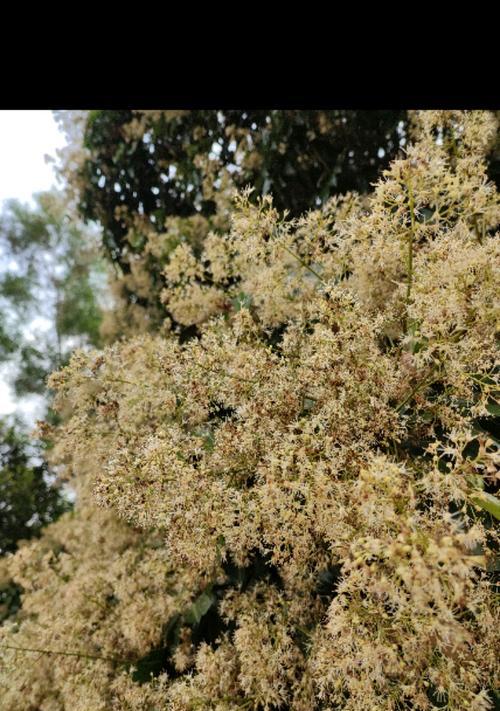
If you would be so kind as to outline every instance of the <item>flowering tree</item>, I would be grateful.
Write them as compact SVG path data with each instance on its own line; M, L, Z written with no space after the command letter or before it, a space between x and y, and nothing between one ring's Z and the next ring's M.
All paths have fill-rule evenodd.
M499 199L494 185L487 180L485 156L496 138L497 122L488 112L422 112L413 116L415 140L403 157L393 161L368 197L349 192L298 218L278 212L269 196L252 203L248 191L239 194L230 210L228 232L209 232L197 249L184 239L164 260L162 298L172 316L160 333L141 333L100 351L76 353L68 366L51 377L63 423L41 431L55 440L52 458L79 490L78 508L49 527L41 540L21 549L10 561L10 573L23 589L22 612L0 628L1 680L5 710L211 709L387 711L437 709L491 709L498 677L499 615L494 586L500 503L496 497L498 453L498 330ZM154 237L158 250L171 239L168 232ZM36 664L19 663L30 654Z

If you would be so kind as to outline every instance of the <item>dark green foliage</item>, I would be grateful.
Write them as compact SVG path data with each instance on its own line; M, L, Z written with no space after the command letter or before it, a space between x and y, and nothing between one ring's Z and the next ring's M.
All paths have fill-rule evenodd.
M497 132L496 140L488 157L488 167L487 171L489 179L495 183L498 191L500 191L500 132ZM500 111L495 112L498 121L500 121ZM499 702L499 708L500 706L500 700Z
M55 519L70 508L70 504L62 497L60 488L51 484L47 465L38 455L36 447L23 432L19 422L0 421L0 555L14 551L20 540L28 539L39 534L42 527Z
M61 295L57 310L57 330L66 336L86 336L90 344L98 345L100 340L99 331L101 320L101 312L96 300L95 289L90 282L87 266L76 263L59 286Z
M43 395L46 389L45 381L52 369L52 364L57 362L57 354L54 350L50 348L50 344L46 343L42 345L42 349L26 344L19 346L18 353L18 367L12 383L14 391L17 396L22 396L26 394L34 394Z
M21 588L10 580L3 583L0 581L0 624L9 617L14 616L21 606Z
M131 245L124 239L129 227L115 216L116 207L126 206L131 214L144 214L161 232L167 216L187 217L198 213L209 217L215 210L215 204L203 195L204 168L194 159L204 157L217 158L219 172L229 166L236 186L253 185L256 195L272 192L275 207L297 215L318 205L334 193L356 190L365 192L398 151L404 131L406 113L401 111L205 110L188 111L168 118L148 117L148 128L142 139L126 140L124 127L140 115L127 110L92 111L87 122L84 145L92 154L83 164L80 176L84 186L80 194L80 211L85 220L97 220L102 224L105 243L110 257L128 271L129 265L122 252ZM131 248L140 252L143 246L140 241ZM215 169L215 187L220 173Z

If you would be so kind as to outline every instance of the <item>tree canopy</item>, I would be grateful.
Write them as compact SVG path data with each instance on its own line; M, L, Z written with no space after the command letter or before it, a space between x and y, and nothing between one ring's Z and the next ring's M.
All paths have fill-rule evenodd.
M78 213L84 220L97 221L102 226L103 241L109 257L123 276L120 292L124 302L144 308L140 319L156 329L167 313L160 299L162 262L166 250L173 249L182 235L198 247L210 229L223 233L228 227L228 200L232 191L251 185L255 196L272 193L275 206L296 216L323 203L333 194L354 190L365 192L405 141L406 111L349 111L259 110L123 111L103 110L86 112L79 116L79 131L75 140L75 125L70 123L67 135L72 137L64 163L64 174L71 186ZM170 235L168 243L161 239L166 233ZM154 248L159 238L162 248ZM129 312L124 320L132 319Z

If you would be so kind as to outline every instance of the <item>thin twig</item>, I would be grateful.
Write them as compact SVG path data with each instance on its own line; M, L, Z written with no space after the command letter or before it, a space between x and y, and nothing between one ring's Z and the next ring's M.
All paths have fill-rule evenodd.
M61 656L71 656L86 659L112 662L114 663L127 665L131 663L130 661L105 656L88 654L77 652L68 652L36 648L21 647L5 644L0 644L0 648L8 649L16 651L54 655Z
M321 283L326 284L326 281L309 265L300 257L285 245L282 245L285 250L298 261L301 265L312 273Z
M430 385L440 379L438 378L440 377L428 380L429 375L430 375L434 372L435 368L432 368L425 378L416 385L411 391L395 408L397 412L402 409L407 402L409 402L418 391L423 387L427 385Z
M235 379L245 382L256 384L260 382L259 380L255 379L244 378L244 377L229 373L222 369L217 369L211 368L200 363L197 363L198 366L207 372L209 372L221 375Z
M409 233L408 245L407 268L407 280L406 303L407 311L410 304L411 298L411 293L413 282L413 246L416 226L415 217L415 203L413 189L411 179L409 178L407 183L409 198L409 206L411 226ZM408 331L408 315L407 320L406 328Z

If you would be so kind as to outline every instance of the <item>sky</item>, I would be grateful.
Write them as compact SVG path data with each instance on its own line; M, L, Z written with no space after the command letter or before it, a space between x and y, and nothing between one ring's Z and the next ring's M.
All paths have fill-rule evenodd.
M51 111L45 110L22 111L18 110L0 110L0 210L5 200L13 198L34 205L32 198L33 193L51 189L57 185L53 164L46 162L45 155L55 157L55 151L65 145L65 137L59 129ZM0 416L14 411L17 407L4 381L0 369ZM37 403L36 397L32 402L23 404L23 414L27 416L36 415Z
M31 202L32 193L49 189L57 184L52 165L45 162L45 154L55 157L55 151L64 145L65 141L64 135L59 130L51 111L45 110L28 111L0 110L0 202L10 198L16 198L24 202Z

